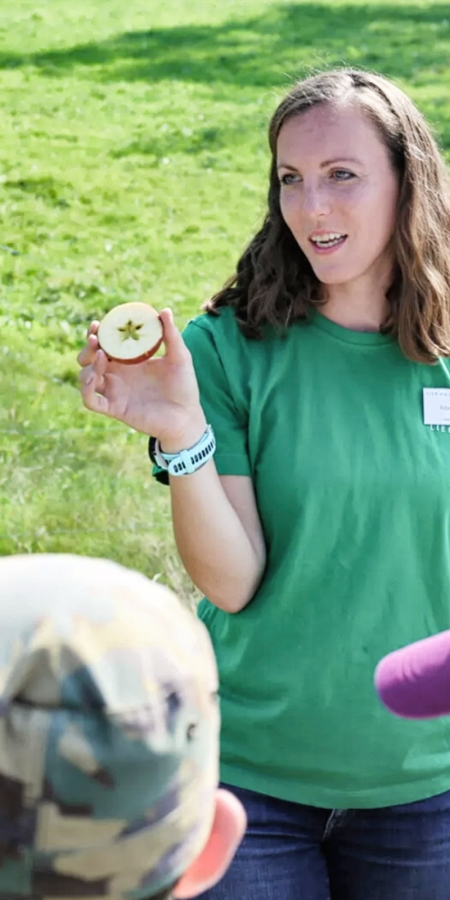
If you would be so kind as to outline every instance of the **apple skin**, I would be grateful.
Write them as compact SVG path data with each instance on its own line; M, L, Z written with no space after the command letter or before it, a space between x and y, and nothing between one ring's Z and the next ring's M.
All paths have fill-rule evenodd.
M122 359L105 354L108 360L116 362L126 366L133 365L146 361L155 355L158 350L163 342L163 338L161 338L156 345L152 348L146 353L136 358L130 359Z

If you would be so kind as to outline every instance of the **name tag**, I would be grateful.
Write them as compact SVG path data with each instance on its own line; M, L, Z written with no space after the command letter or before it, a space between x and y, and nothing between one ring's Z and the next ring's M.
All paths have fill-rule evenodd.
M423 395L424 424L429 425L450 425L450 388L423 388Z

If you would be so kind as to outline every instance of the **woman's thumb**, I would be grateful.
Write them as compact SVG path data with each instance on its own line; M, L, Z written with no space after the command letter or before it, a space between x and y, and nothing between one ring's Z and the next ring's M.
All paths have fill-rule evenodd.
M172 310L167 307L160 312L160 318L163 328L163 339L166 350L166 356L173 362L184 362L188 355L188 351L179 330L175 325Z

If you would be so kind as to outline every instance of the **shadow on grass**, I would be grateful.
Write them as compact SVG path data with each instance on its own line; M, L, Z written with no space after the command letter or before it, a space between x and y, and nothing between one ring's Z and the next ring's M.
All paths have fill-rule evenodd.
M437 74L449 65L450 37L450 10L446 19L446 6L431 3L421 6L406 3L346 5L337 6L331 3L302 2L275 6L256 18L228 22L217 26L195 25L124 33L106 41L28 55L0 54L0 69L32 65L51 77L63 74L73 67L89 67L91 77L106 81L126 81L141 80L152 82L168 79L247 86L275 86L300 73L302 67L345 62L380 70L395 77L411 78L423 68L430 68Z

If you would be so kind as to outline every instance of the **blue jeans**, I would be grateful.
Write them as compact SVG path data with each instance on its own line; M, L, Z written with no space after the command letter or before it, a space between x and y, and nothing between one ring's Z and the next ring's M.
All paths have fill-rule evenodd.
M275 799L252 791L231 787L231 791L242 800L248 816L248 831L228 872L217 886L201 895L201 900L450 900L450 791L427 800L379 809L359 809L339 810L323 809Z

